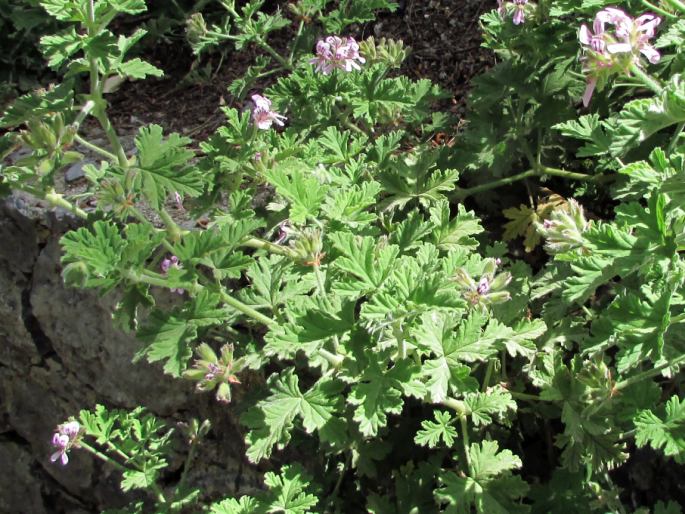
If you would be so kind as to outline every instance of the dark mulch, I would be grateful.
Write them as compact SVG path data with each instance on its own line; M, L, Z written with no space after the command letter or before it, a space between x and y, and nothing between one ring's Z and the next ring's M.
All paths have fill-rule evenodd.
M201 141L224 122L219 106L235 102L226 89L232 81L241 76L261 50L252 47L240 52L229 52L222 61L218 52L196 59L187 44L180 38L168 43L158 43L148 51L145 57L165 71L165 78L126 83L110 97L111 107L110 112L118 129L122 132L131 132L144 123L160 123L166 130L180 132ZM350 32L362 40L370 35L403 40L413 50L400 71L413 79L428 78L438 84L452 96L444 105L461 119L464 115L470 80L493 63L492 53L480 47L479 15L496 6L495 0L407 0L396 13L382 13L375 22L351 28ZM292 36L292 28L287 27L271 38L275 47L284 47ZM198 71L206 68L211 71L211 76L200 79Z

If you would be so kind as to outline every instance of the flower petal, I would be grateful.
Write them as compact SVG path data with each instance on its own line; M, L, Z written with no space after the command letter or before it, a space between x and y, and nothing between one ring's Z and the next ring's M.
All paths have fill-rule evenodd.
M587 84L582 100L584 107L588 107L596 86L597 82L597 77L590 77Z

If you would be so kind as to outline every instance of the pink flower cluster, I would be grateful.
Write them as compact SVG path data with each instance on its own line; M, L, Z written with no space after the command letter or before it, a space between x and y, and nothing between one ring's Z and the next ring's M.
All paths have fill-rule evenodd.
M652 14L645 14L633 19L620 9L609 7L598 12L593 23L592 31L585 25L580 26L579 39L586 49L585 70L588 75L587 87L583 96L583 103L587 108L599 80L605 78L613 72L626 72L632 64L641 65L640 56L645 56L652 65L660 61L660 54L650 43L650 39L654 37L656 30L662 19ZM607 31L607 25L613 26L613 31Z
M80 425L76 420L59 425L57 431L53 435L51 443L57 450L50 457L51 462L55 462L59 459L63 466L67 465L69 461L68 454L69 449L76 445L80 430Z
M283 120L287 118L271 110L271 101L267 98L263 96L255 94L251 98L254 105L252 112L252 119L255 125L260 129L265 130L271 128L272 123L275 123L280 126L284 125Z
M163 274L167 274L170 268L180 268L180 262L177 256L173 255L169 258L164 258L160 264L160 268ZM184 290L181 288L172 288L169 290L173 293L183 294Z
M319 40L316 46L316 57L310 60L310 64L315 64L316 71L329 75L334 69L340 69L348 72L361 69L359 63L365 64L366 60L359 53L359 46L352 37L346 37L330 36L323 40Z
M507 14L507 5L510 4L514 6L514 12L512 20L515 25L519 25L525 22L525 7L529 0L512 0L509 2L502 0L498 0L498 12L503 19Z

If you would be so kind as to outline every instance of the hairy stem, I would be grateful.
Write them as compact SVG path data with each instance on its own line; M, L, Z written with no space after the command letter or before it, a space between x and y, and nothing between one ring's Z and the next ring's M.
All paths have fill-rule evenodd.
M104 81L101 80L98 62L97 58L90 54L86 51L89 65L90 81L90 99L93 103L92 112L94 116L98 121L105 132L107 138L117 157L118 164L124 169L128 168L128 161L118 136L106 113L105 107L106 103L103 96ZM89 37L94 38L99 35L99 27L96 26L95 17L94 0L90 0L87 4L87 12L88 20L86 27Z
M162 220L167 228L167 232L172 242L177 242L181 240L183 232L181 228L175 222L164 208L161 208L158 212Z
M322 348L318 350L319 355L325 359L332 367L336 369L340 367L344 360L343 356L339 354L335 354L325 349Z
M112 465L119 470L123 472L130 471L128 468L112 458L93 447L83 441L79 441L78 444L79 447L84 449L96 457L105 462Z
M223 302L237 310L243 314L271 328L276 327L278 322L234 298L222 290L220 294Z
M647 0L641 0L642 4L649 9L667 18L672 19L677 19L677 16L653 4Z
M661 374L662 371L670 367L674 367L684 362L685 362L685 354L684 354L672 360L664 362L653 368L642 372L616 383L613 387L614 391L619 391L632 385L657 376Z
M76 142L94 152L99 154L104 157L112 161L116 161L118 157L106 150L84 139L80 135L76 134L74 138Z
M64 198L62 194L56 193L54 189L50 188L44 195L45 200L53 207L59 207L64 209L75 215L80 218L85 219L89 216L85 211L81 209Z
M675 147L685 125L685 122L682 122L677 125L675 132L670 141L666 151L667 155L670 155Z
M284 58L270 46L267 42L260 38L257 41L258 45L268 53L284 68L289 71L293 71L295 69L290 62Z
M462 200L469 196L514 183L525 178L536 176L536 171L531 169L513 176L507 177L470 188L459 188L449 196L451 200Z
M654 78L649 75L636 64L632 64L630 68L631 73L643 83L647 88L651 90L658 95L662 92L663 88L661 84Z
M684 3L679 0L665 0L666 2L674 8L678 10L682 13L685 13L685 3Z
M465 416L460 416L460 422L462 434L462 442L464 451L465 459L469 473L469 475L473 476L473 472L472 465L470 457L469 448L470 444L469 442L468 427L467 420Z
M296 260L298 257L297 253L293 250L291 248L274 243L258 238L252 237L240 244L244 246L255 249L262 249L275 254L285 256Z
M488 362L486 370L481 389L484 393L486 391L489 386L489 384L494 367L496 361L494 359L490 359Z

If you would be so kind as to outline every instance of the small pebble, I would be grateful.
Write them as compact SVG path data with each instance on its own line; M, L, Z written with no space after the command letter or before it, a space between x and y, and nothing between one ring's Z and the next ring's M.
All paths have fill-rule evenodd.
M85 164L89 163L86 161L80 161L70 166L65 175L65 181L68 183L74 182L84 177L85 175L83 168Z

